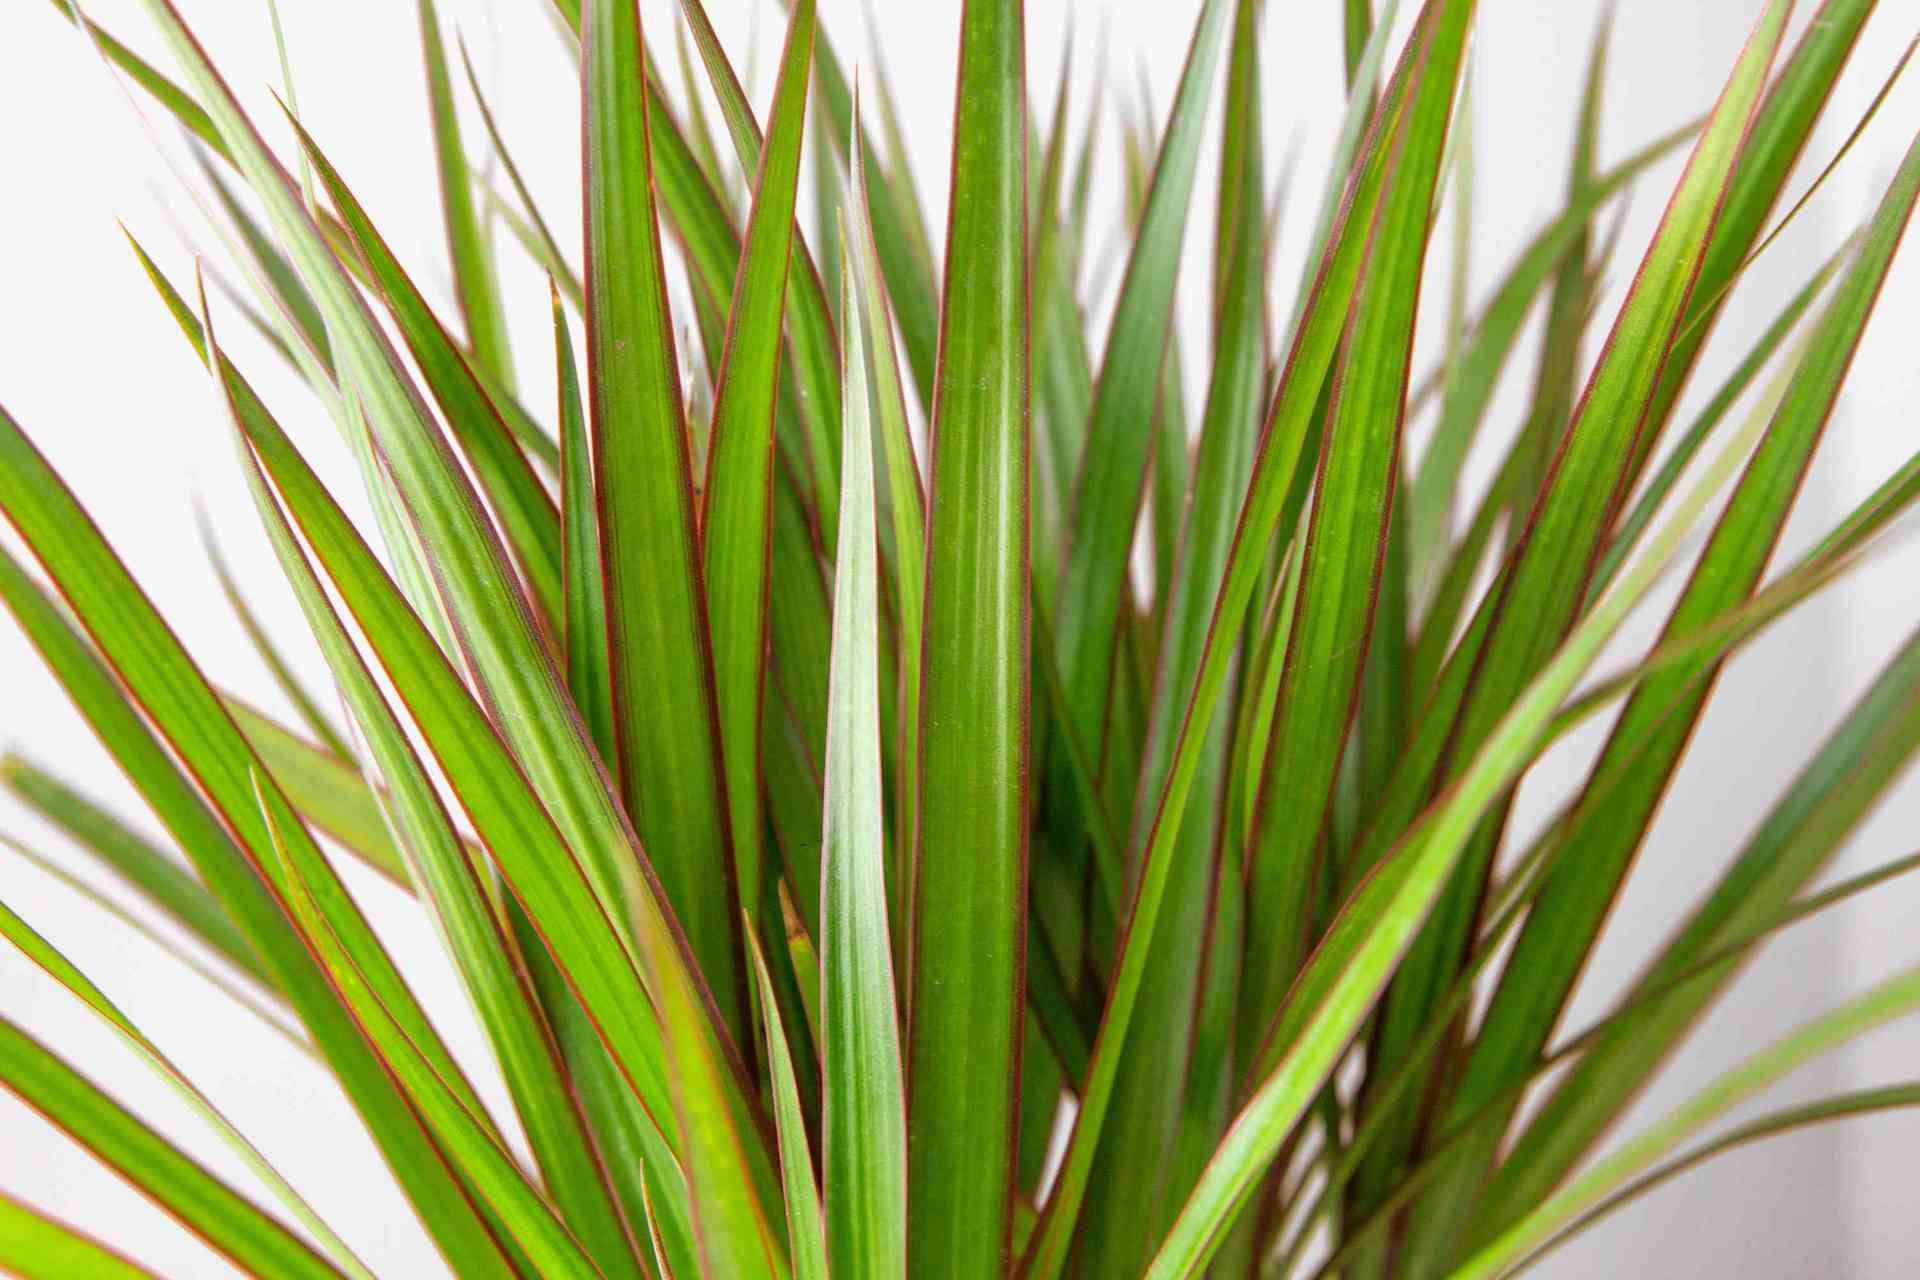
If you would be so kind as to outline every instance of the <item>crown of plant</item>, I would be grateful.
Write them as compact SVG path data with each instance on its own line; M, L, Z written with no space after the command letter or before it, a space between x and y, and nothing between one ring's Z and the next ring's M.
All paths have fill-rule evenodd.
M1920 191L1917 142L1870 219L1810 277L1718 388L1691 386L1718 317L1780 225L1802 155L1874 2L1765 0L1710 112L1604 169L1596 162L1606 33L1597 39L1563 201L1481 300L1466 297L1472 0L1343 0L1348 109L1327 170L1291 176L1319 210L1301 279L1275 279L1261 44L1288 7L1204 0L1165 120L1125 112L1126 206L1089 201L1107 110L1030 88L1022 0L963 0L946 231L929 225L881 75L855 82L809 0L790 0L771 98L756 110L698 0L643 33L636 0L543 0L579 79L582 228L545 218L432 0L417 0L452 295L417 284L352 194L353 164L303 128L289 80L281 118L249 119L172 0L143 0L172 62L151 64L68 0L53 3L152 115L184 128L202 166L187 174L218 270L169 277L137 242L133 254L209 375L208 425L223 432L333 687L301 688L214 550L223 585L298 723L239 702L197 665L18 423L0 412L0 506L27 556L0 548L0 597L151 810L139 829L85 797L23 743L0 778L142 903L116 929L160 912L210 960L154 938L296 1044L339 1086L449 1270L465 1280L1503 1277L1644 1189L1717 1152L1794 1126L1920 1102L1914 1084L1847 1093L1704 1136L1725 1111L1811 1056L1920 1005L1914 968L1785 1035L1596 1163L1596 1145L1768 934L1917 864L1907 857L1813 894L1808 887L1920 746L1920 633L1894 657L1603 1018L1570 1028L1563 1011L1729 654L1866 556L1920 493L1919 454L1794 561L1770 562ZM0 1020L0 1081L251 1276L368 1278L352 1222L326 1222L114 1002L33 928L26 902L0 906L0 932L124 1038L242 1158L259 1185L231 1187L13 1021ZM393 880L436 927L505 1089L478 1089L341 878L350 858ZM297 371L360 471L371 527L350 520L221 341L245 326ZM46 1210L0 1196L0 1271L65 1280L149 1272ZM1612 726L1584 781L1533 839L1508 838L1508 806L1528 766L1572 727L1604 714ZM1636 268L1606 225L1623 192L1664 157L1687 156ZM1595 670L1607 641L1690 563L1657 642L1624 669ZM1441 353L1415 364L1418 304L1451 274ZM551 297L509 296L495 258L525 252L552 281ZM509 351L507 314L538 306L552 349ZM515 361L555 361L558 404L529 403ZM1179 289L1207 291L1210 331L1174 339ZM1125 264L1109 297L1089 259L1121 223ZM1203 218L1214 230L1209 270L1179 274ZM1490 409L1508 377L1531 388L1515 422ZM1483 489L1462 479L1472 449L1502 459ZM1530 369L1513 354L1535 311L1545 335ZM1195 189L1217 119L1218 191Z

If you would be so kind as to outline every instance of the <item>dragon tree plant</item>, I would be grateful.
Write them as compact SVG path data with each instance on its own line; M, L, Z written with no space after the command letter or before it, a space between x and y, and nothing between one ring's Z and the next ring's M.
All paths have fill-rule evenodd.
M963 0L945 235L928 222L882 75L856 76L808 0L790 0L770 98L757 107L698 0L643 31L636 0L543 0L580 88L581 228L549 219L434 0L417 0L450 291L421 284L355 198L353 167L286 107L250 118L191 31L192 0L142 0L167 55L151 63L71 0L52 3L152 120L188 135L196 269L168 274L136 239L130 254L208 377L201 418L224 437L332 687L302 687L223 560L220 580L297 719L263 715L198 666L28 435L94 428L0 416L0 598L151 812L109 813L22 741L0 778L138 903L111 928L165 917L164 945L325 1067L450 1272L466 1280L1505 1277L1645 1188L1717 1152L1797 1126L1920 1102L1906 1081L1713 1128L1727 1110L1812 1056L1920 1006L1916 967L1790 1032L1600 1159L1599 1143L1768 935L1917 864L1911 857L1814 891L1813 882L1920 747L1920 633L1893 657L1618 1001L1587 1026L1568 1026L1567 1003L1729 655L1879 548L1920 492L1920 454L1792 561L1773 554L1920 193L1920 148L1716 388L1692 385L1745 270L1843 154L1803 157L1874 0L1748 0L1754 24L1709 112L1601 168L1602 35L1559 207L1426 364L1413 342L1442 214L1472 166L1462 118L1475 0L1342 0L1348 108L1318 198L1304 277L1275 279L1262 41L1285 16L1254 0L1198 0L1183 71L1158 129L1128 117L1124 205L1090 201L1102 111L1030 84L1023 0ZM34 901L0 905L0 931L171 1084L256 1179L241 1188L210 1172L24 1027L0 1019L0 1082L250 1276L367 1279L352 1222L327 1222L142 1030L33 926ZM341 878L348 859L391 879L435 928L492 1054L477 1083ZM0 1196L0 1271L35 1278L148 1276L140 1262L31 1205ZM1533 837L1509 829L1514 790L1549 746L1596 716L1610 727L1581 784ZM338 436L295 442L222 341L238 332L294 370ZM1686 157L1644 246L1609 237L1610 209L1660 159ZM1678 584L1655 644L1608 668L1609 640ZM351 518L307 456L344 448L371 515ZM510 296L498 260L522 252L552 281L546 296ZM551 317L551 347L508 349L508 315ZM1205 292L1209 330L1174 341L1180 289ZM1108 295L1090 249L1119 230L1125 263ZM1199 221L1212 222L1210 269L1178 278ZM551 360L558 401L531 403L524 369ZM1514 421L1492 409L1509 377L1531 389ZM1545 316L1537 360L1514 357L1535 313ZM1501 459L1484 486L1464 466L1476 449ZM1217 120L1218 191L1198 180Z

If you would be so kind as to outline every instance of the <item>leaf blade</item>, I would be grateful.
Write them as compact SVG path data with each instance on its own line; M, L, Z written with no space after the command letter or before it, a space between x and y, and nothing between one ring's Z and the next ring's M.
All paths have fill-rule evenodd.
M926 636L923 650L921 775L915 876L908 1065L908 1257L916 1277L982 1277L1002 1269L1009 1245L1024 946L1028 704L1028 352L1024 9L1019 0L968 0L963 15L942 343L935 383L927 544ZM968 1082L977 1078L998 1086L984 1099Z

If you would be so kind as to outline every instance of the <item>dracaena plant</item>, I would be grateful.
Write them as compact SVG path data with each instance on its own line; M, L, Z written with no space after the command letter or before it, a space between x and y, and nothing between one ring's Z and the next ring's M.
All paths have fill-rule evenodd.
M1768 934L1914 865L1906 859L1814 893L1808 887L1920 746L1920 638L1900 650L1605 1016L1568 1027L1566 1003L1729 654L1870 553L1920 492L1919 456L1790 564L1772 555L1920 192L1918 144L1878 205L1687 417L1675 411L1747 267L1791 213L1789 184L1873 2L1763 0L1711 111L1605 169L1596 163L1601 41L1560 207L1476 306L1455 303L1438 361L1415 363L1416 312L1449 257L1433 230L1472 164L1462 93L1476 17L1474 0L1343 4L1349 101L1300 280L1273 280L1261 38L1286 17L1252 0L1199 0L1184 70L1159 128L1129 116L1125 208L1091 206L1095 137L1060 88L1032 91L1021 0L964 0L945 240L922 208L882 73L856 83L808 0L791 0L770 98L757 110L698 0L643 32L635 0L543 0L579 73L581 229L545 217L433 0L418 0L451 294L417 284L354 197L352 167L298 118L249 119L192 33L188 0L144 0L172 64L149 63L69 0L53 2L150 114L187 131L209 269L171 276L132 249L210 380L207 402L332 680L303 689L245 606L257 584L220 577L300 722L277 723L198 668L20 424L0 414L0 505L28 556L0 555L0 596L150 809L164 840L90 801L24 744L4 782L140 900L193 940L205 978L290 1037L337 1081L449 1271L465 1279L1506 1276L1626 1199L1719 1151L1795 1126L1920 1102L1913 1083L1842 1095L1713 1132L1722 1113L1811 1056L1920 1005L1915 969L1794 1030L1598 1161L1598 1142ZM170 1082L258 1180L242 1189L209 1172L24 1028L0 1020L0 1081L249 1275L367 1278L351 1222L326 1222L141 1030L37 931L26 900L0 907L0 930ZM361 860L413 896L461 978L504 1090L479 1089L340 878L341 859ZM324 408L370 499L368 528L349 518L221 343L228 326L255 328ZM0 1269L28 1277L143 1276L140 1263L30 1205L0 1197ZM1514 788L1552 742L1601 714L1612 727L1586 778L1534 839L1506 838ZM1610 207L1657 159L1688 155L1644 247L1607 236ZM1596 661L1666 575L1681 583L1656 643L1622 667ZM1090 244L1124 226L1125 266L1097 324ZM494 255L525 251L554 282L549 298L504 293ZM551 313L551 348L509 352L507 312ZM555 361L557 404L523 398L514 361ZM1210 331L1174 341L1180 288L1207 291ZM1182 247L1213 224L1211 267L1179 280ZM1507 377L1532 388L1517 422L1489 412ZM1504 450L1490 485L1462 480L1470 450ZM1533 368L1513 356L1525 321L1545 312ZM1195 190L1217 117L1219 189ZM1618 305L1597 306L1607 270L1632 279ZM1152 589L1129 567L1145 539Z

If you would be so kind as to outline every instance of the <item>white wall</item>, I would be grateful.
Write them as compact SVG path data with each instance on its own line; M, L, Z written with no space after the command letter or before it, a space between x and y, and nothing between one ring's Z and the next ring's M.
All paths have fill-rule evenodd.
M0 401L31 430L193 649L222 680L272 708L280 705L222 604L193 532L187 504L201 496L264 614L290 636L299 625L242 495L205 380L143 284L113 221L120 217L176 270L189 261L168 220L195 221L127 102L47 4L0 7ZM1920 615L1911 549L1890 553L1754 646L1729 672L1572 1015L1592 1017L1729 856L1777 790ZM1907 1276L1920 1249L1920 1182L1911 1160L1920 1120L1899 1118L1802 1135L1702 1170L1566 1250L1546 1271L1554 1275ZM244 1022L154 949L104 926L94 909L11 858L0 855L0 898L24 910L231 1112L383 1275L434 1275L439 1264L400 1208L378 1159L314 1067ZM444 294L429 152L411 6L390 0L284 0L304 114L404 258ZM1482 0L1475 83L1478 173L1472 282L1483 290L1558 202L1576 98L1601 0ZM1920 886L1897 885L1772 944L1643 1102L1639 1117L1655 1116L1758 1041L1914 958ZM1917 445L1920 252L1897 265L1786 547L1802 546ZM439 0L446 24L467 34L520 160L564 235L577 225L577 104L541 0ZM1614 159L1710 103L1759 0L1621 0L1602 156ZM199 1244L8 1098L0 1098L0 1186L125 1243L168 1277L229 1275ZM1298 157L1274 278L1291 287L1340 107L1333 0L1274 1L1266 18L1269 153ZM1698 380L1708 385L1828 246L1869 211L1920 116L1920 92L1906 85L1800 225L1756 267ZM1029 6L1035 83L1051 83L1069 18L1077 31L1080 111L1096 50L1107 50L1109 107L1143 77L1163 111L1184 53L1191 5L1039 0ZM217 1168L243 1181L235 1162L106 1034L12 953L0 954L0 1013L32 1028ZM872 7L930 208L944 207L957 4L910 0ZM139 805L12 626L0 626L0 741L24 747L138 816ZM178 0L241 93L270 121L278 73L262 4ZM1877 87L1912 28L1911 0L1891 0L1872 23L1815 150L1816 171ZM1911 1075L1920 1028L1889 1030L1787 1082L1779 1099ZM429 935L386 887L355 882L406 962L425 974L434 1008L459 1009L459 998ZM1837 870L1860 869L1911 848L1920 789L1908 784L1854 840ZM322 446L329 432L289 381L231 325L228 342L302 438ZM543 286L529 269L508 278L533 400L546 398ZM734 50L757 24L761 100L780 29L772 0L708 0ZM1643 249L1676 164L1642 182L1625 229L1620 277ZM1580 743L1545 765L1523 799L1523 821L1577 774ZM156 50L135 0L93 0L92 13L139 48ZM0 802L0 830L19 834L92 880L92 870L14 807ZM860 0L821 0L822 20L846 51L864 46ZM464 1013L447 1030L476 1065L482 1044ZM341 493L358 492L349 468L321 449ZM1204 333L1200 290L1189 289L1182 317ZM667 30L667 0L643 0L654 31ZM317 656L294 645L301 670L318 679ZM1195 219L1195 252L1205 251L1210 221Z

